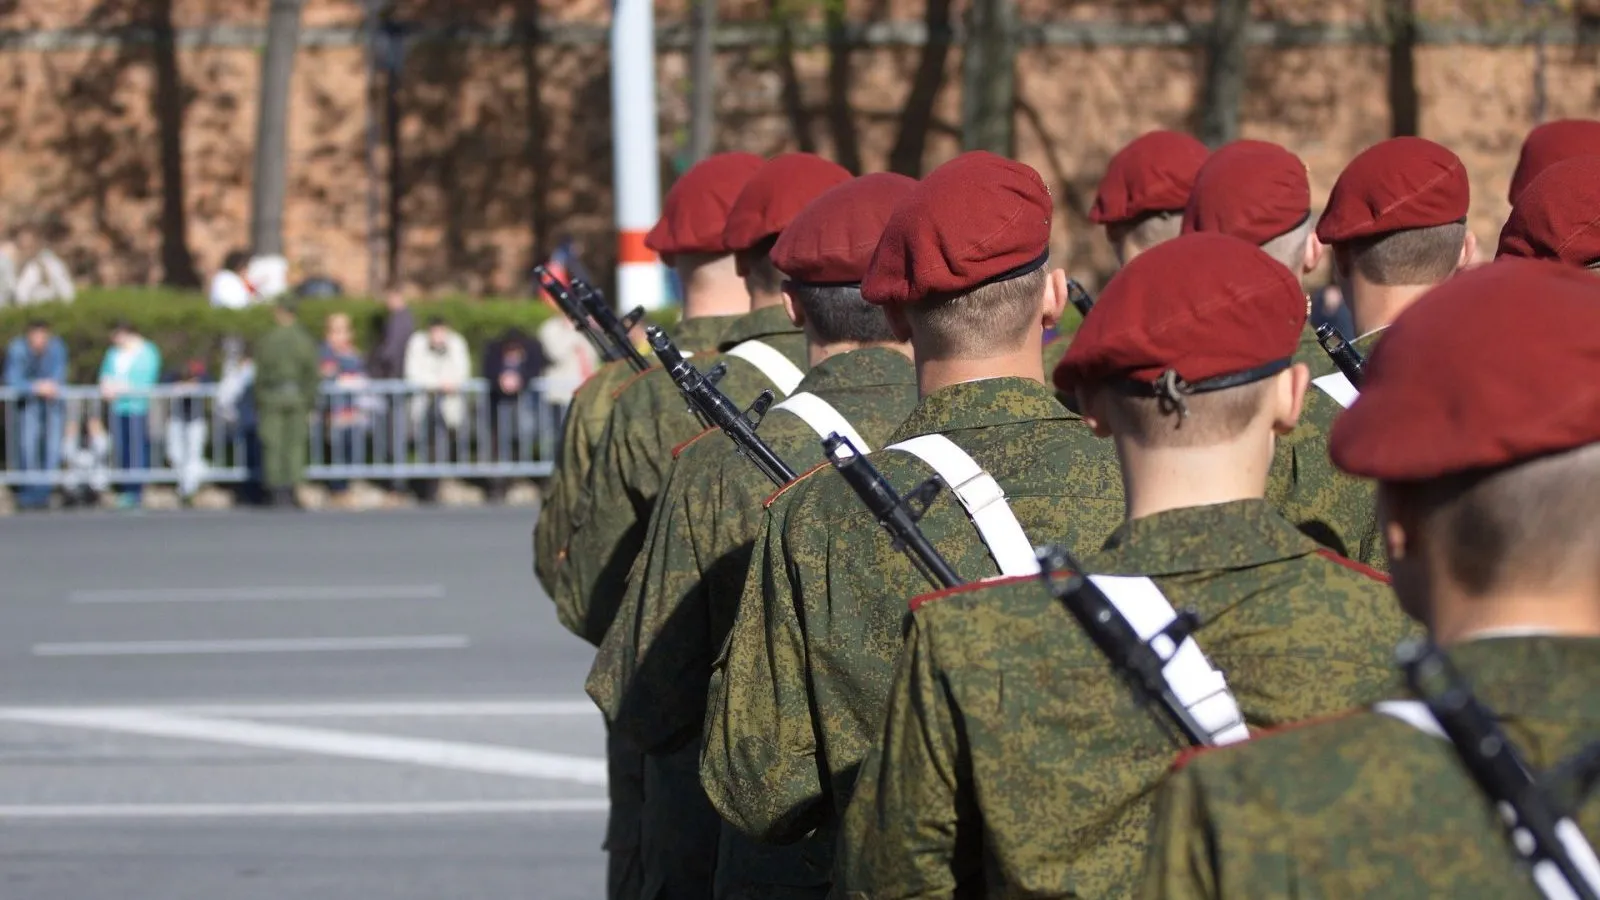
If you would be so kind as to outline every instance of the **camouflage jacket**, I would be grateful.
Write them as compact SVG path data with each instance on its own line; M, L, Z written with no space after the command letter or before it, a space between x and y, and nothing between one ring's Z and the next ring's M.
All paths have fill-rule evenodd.
M712 801L727 821L759 839L783 843L819 827L831 831L847 804L857 769L878 730L902 639L906 597L927 591L929 583L891 541L844 480L828 471L793 483L772 507L758 542L726 653L725 672L710 700L701 775ZM1123 515L1121 480L1112 445L1094 438L1084 422L1061 405L1044 385L1021 378L998 378L955 385L929 395L891 437L891 444L924 434L944 433L998 481L1024 530L1034 541L1063 541L1079 551L1099 546ZM964 579L992 576L998 570L965 511L948 490L941 490L921 522L923 532ZM903 493L932 476L929 468L908 453L880 449L869 457L893 486Z
M580 624L579 635L599 647L623 596L630 567L641 548L649 518L677 444L692 438L703 429L667 372L656 368L638 379L617 397L580 499L574 507L567 553L559 565L552 596L559 609ZM747 340L761 339L802 369L806 364L805 336L791 324L782 306L760 309L740 318L726 330L719 346L723 351ZM761 391L774 386L760 370L740 358L708 354L692 360L703 373L720 360L729 368L717 387L739 406L748 405Z
M1452 898L1458 900L1500 900L1540 896L1510 844L1497 811L1480 792L1446 742L1381 713L1361 712L1194 756L1161 790L1142 897L1154 898ZM1449 656L1536 771L1546 771L1600 736L1600 639L1526 636L1481 639L1449 648ZM1592 796L1578 808L1577 822L1592 844L1600 839L1600 804Z
M912 623L876 750L865 764L845 823L839 872L849 897L1123 898L1134 891L1146 847L1151 795L1180 748L1156 709L1143 705L1068 611L1035 577L951 589L912 600ZM1391 648L1412 630L1381 578L1318 547L1259 500L1169 511L1126 523L1083 565L1093 573L1151 576L1174 608L1195 610L1203 621L1195 639L1214 667L1222 671L1250 726L1268 727L1321 715L1383 696L1392 685Z
M627 362L618 360L605 365L584 382L575 393L566 412L554 474L547 483L534 533L535 574L547 594L553 595L557 568L563 558L571 536L571 520L616 396L623 387L639 376ZM703 353L715 348L717 340L736 317L718 316L684 320L671 330L674 338L685 352ZM576 632L582 625L563 616L563 625Z
M1357 338L1351 342L1352 347L1365 359L1369 359L1380 341L1381 336L1388 326L1382 326Z
M648 752L665 752L701 733L711 668L730 630L750 559L751 549L764 517L763 501L773 490L771 482L713 428L681 451L651 520L651 535L618 614L589 675L588 690L613 724ZM888 349L866 349L829 358L811 370L797 391L819 395L845 417L870 445L877 448L917 405L916 370L907 355ZM797 473L823 462L820 437L805 421L781 409L770 414L757 432Z

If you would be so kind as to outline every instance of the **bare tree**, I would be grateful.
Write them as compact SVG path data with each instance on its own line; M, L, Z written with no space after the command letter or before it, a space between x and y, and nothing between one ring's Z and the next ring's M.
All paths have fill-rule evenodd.
M1250 18L1250 0L1215 0L1214 13L1206 42L1206 53L1199 108L1198 137L1209 145L1215 147L1237 139L1239 135L1240 115L1248 73L1247 43Z
M173 19L172 0L156 0L152 5L155 78L151 101L159 126L162 182L161 253L164 284L177 287L198 287L200 282L187 241L186 200L182 150L182 134L186 103L176 50L176 37Z
M690 157L692 162L699 162L711 154L714 142L715 118L715 30L718 17L717 0L695 0L692 11L693 44L692 49L692 86L690 120Z
M1385 0L1385 30L1388 41L1388 96L1391 119L1390 135L1395 137L1416 135L1419 129L1420 103L1416 79L1415 49L1417 42L1417 17L1416 0Z
M301 12L304 0L271 0L266 46L263 58L252 199L251 240L255 254L265 256L283 255L282 223L287 187L287 135L290 86L298 43Z
M986 150L1008 156L1013 153L1014 137L1013 117L1016 88L1015 68L1018 33L1015 0L974 0L968 10L963 70L962 141L965 150Z

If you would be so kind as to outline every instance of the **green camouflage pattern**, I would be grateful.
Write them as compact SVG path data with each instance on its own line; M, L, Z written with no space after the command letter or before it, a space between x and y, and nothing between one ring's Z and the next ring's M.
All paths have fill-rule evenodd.
M892 543L849 486L830 470L797 482L768 512L728 644L724 674L710 696L701 779L723 818L760 841L795 841L814 829L832 832L849 798L857 769L877 735L903 633L907 597L927 591L931 584ZM1060 404L1044 384L1021 378L996 378L950 386L926 397L891 437L891 443L930 433L944 433L998 481L1025 532L1038 541L1064 541L1079 552L1098 547L1123 516L1123 498L1119 470L1111 443L1095 439L1084 422ZM993 576L998 569L957 498L942 489L920 524L927 537L965 579ZM933 475L921 461L905 452L879 450L869 458L902 494Z
M1309 320L1304 326L1293 357L1293 362L1305 364L1310 370L1312 379L1337 372L1337 366L1322 347Z
M1357 338L1351 342L1352 347L1366 360L1370 358L1387 326L1383 326Z
M583 493L573 511L568 551L555 578L553 600L582 624L578 635L599 647L625 593L628 572L643 544L651 512L670 466L674 447L698 434L703 429L667 372L656 368L630 385L615 401ZM806 365L805 336L790 323L782 306L760 309L740 318L724 335L720 347L725 350L745 340L760 339L802 368ZM707 355L692 360L703 373L722 360L729 368L717 387L742 408L773 384L759 369L739 358Z
M1157 709L1144 706L1065 607L1034 576L941 592L913 601L912 623L875 753L865 766L845 821L839 872L849 897L888 900L964 895L991 898L1125 898L1135 891L1145 851L1152 796L1181 747ZM1383 697L1394 687L1390 649L1413 631L1379 576L1328 556L1262 501L1249 500L1165 512L1126 523L1082 565L1093 573L1152 577L1175 609L1193 609L1202 619L1196 640L1213 665L1225 674L1249 725L1259 728L1303 720Z
M1494 806L1484 798L1447 743L1388 716L1365 711L1194 756L1159 793L1152 848L1140 897L1170 900L1231 897L1264 898L1452 898L1456 900L1500 900L1541 896L1513 851ZM1548 770L1600 736L1600 639L1546 636L1493 637L1454 646L1448 655L1536 772ZM1579 807L1577 822L1593 845L1600 837L1600 804L1592 796ZM1555 798L1570 809L1573 797Z

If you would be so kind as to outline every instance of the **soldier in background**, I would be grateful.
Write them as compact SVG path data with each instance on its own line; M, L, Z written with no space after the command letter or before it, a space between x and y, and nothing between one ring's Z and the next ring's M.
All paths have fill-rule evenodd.
M1521 195L1499 237L1497 258L1517 257L1553 261L1590 270L1600 269L1600 220L1595 213L1600 207L1600 155L1571 159L1552 165L1530 183Z
M293 297L279 299L274 309L275 328L262 338L254 354L255 370L255 397L258 414L258 429L262 447L264 478L270 504L276 507L300 507L295 490L303 479L308 445L309 415L316 406L320 381L318 349L315 342L298 322Z
M1065 303L1065 273L1047 268L1052 205L1048 190L1033 168L980 151L963 155L933 171L894 211L861 288L865 299L884 308L897 335L910 337L917 365L920 404L870 459L896 489L908 492L940 470L951 488L938 493L921 524L933 543L964 578L975 579L1035 564L1029 539L1063 538L1079 550L1097 547L1121 517L1122 493L1113 453L1046 386L1040 360L1042 332L1057 321ZM793 483L774 499L757 543L729 642L720 692L710 697L701 780L723 818L759 841L782 843L834 833L883 713L893 662L900 650L905 597L927 590L928 580L899 552L846 482L825 468Z
M1533 768L1547 772L1600 733L1600 571L1600 392L1572 389L1600 379L1600 281L1574 268L1514 259L1471 270L1432 290L1397 320L1369 363L1360 397L1335 428L1332 451L1341 469L1378 480L1395 591L1403 608L1419 617ZM1180 899L1233 897L1505 898L1538 895L1494 805L1475 787L1450 743L1399 717L1402 702L1192 757L1163 790L1143 897ZM1592 842L1600 833L1600 802L1568 796L1579 825Z
M1600 155L1600 121L1577 119L1567 119L1544 123L1532 129L1525 139L1508 189L1508 200L1514 206L1518 203L1523 192L1547 168L1557 163L1571 158Z

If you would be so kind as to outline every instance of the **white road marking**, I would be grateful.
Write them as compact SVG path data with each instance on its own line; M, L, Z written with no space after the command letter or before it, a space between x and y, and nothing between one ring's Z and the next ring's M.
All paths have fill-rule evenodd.
M403 585L334 585L225 587L209 588L77 590L68 594L68 602L78 604L239 602L443 599L447 595L443 585Z
M468 743L361 733L320 728L258 723L231 719L219 719L135 709L72 710L68 709L9 709L0 718L9 721L117 732L173 739L183 739L328 756L415 765L457 771L604 786L608 780L605 759Z
M0 819L12 822L23 820L232 818L289 818L463 815L553 813L601 813L609 808L604 797L507 801L347 803L134 804L28 805L0 805Z
M463 635L417 635L412 636L296 638L227 640L170 640L115 642L43 643L32 646L32 655L42 657L75 657L238 654L422 650L460 649L470 645L470 639Z

